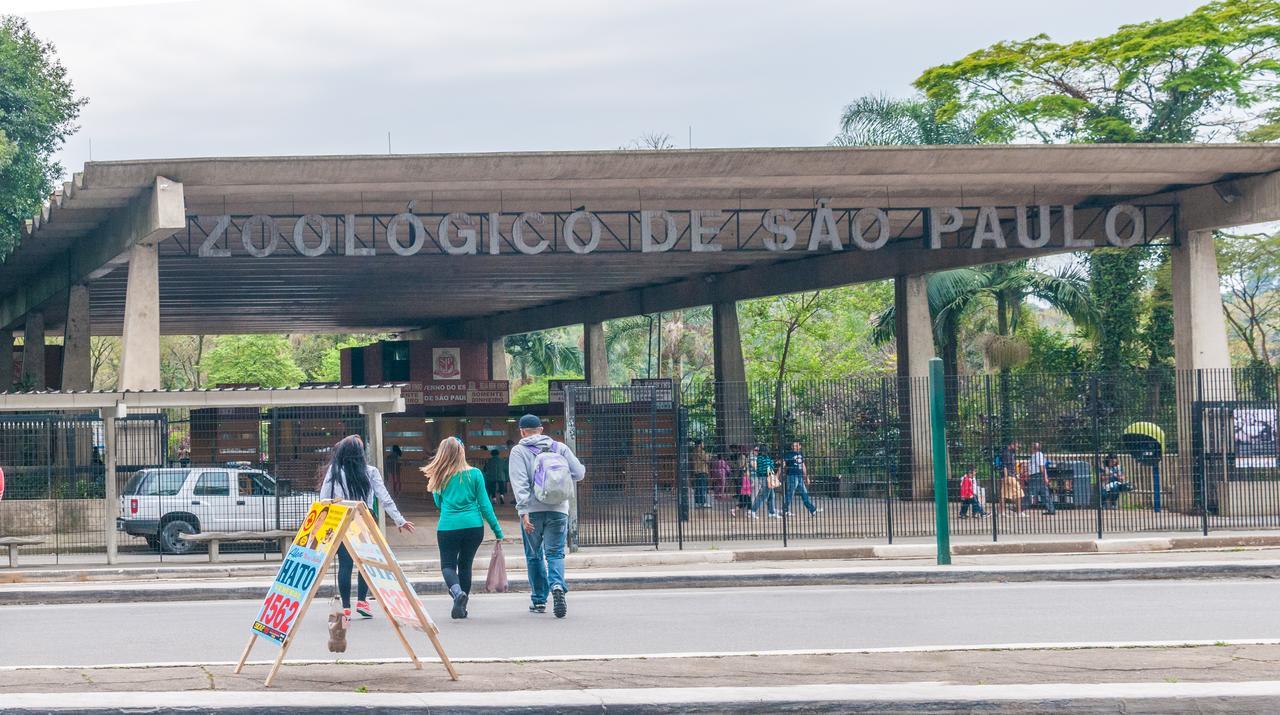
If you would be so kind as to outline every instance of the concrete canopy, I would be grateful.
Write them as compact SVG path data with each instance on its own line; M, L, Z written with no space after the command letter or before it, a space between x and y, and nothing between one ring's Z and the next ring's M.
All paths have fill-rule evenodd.
M162 176L181 185L189 227L160 242L160 325L165 334L394 330L436 326L447 334L481 337L766 295L1071 250L1059 241L1038 249L953 246L924 250L924 207L975 207L1051 204L1086 210L1125 202L1163 206L1167 215L1158 229L1172 235L1174 209L1185 194L1203 202L1206 187L1254 182L1262 192L1277 192L1280 145L1036 145L957 147L812 148L186 159L88 163L32 222L15 252L0 265L0 302L20 293L33 281L55 274L70 283L90 279L93 333L117 335L121 328L127 273L117 257L85 275L72 275L70 257L103 240L103 229ZM810 212L819 198L838 209L873 207L891 210L893 240L882 251L805 251L807 226L794 251L764 251L746 228L737 229L738 250L691 252L687 226L671 252L639 253L635 217L607 212L790 209ZM582 208L599 214L610 249L580 256L559 245L542 254L446 255L439 250L435 220L447 212L544 212L551 231L563 214ZM236 245L245 221L256 215L275 216L283 248L265 259L235 251L228 257L198 257L195 250L224 214L234 217L227 234ZM385 219L409 208L427 225L428 249L409 257L388 251ZM333 251L306 258L291 247L292 221L309 213L333 220ZM358 215L365 238L382 241L375 256L342 256L341 216ZM28 300L27 310L42 309L51 330L63 322L64 298ZM1076 218L1078 231L1101 226L1096 215ZM5 329L21 325L21 316L10 313Z

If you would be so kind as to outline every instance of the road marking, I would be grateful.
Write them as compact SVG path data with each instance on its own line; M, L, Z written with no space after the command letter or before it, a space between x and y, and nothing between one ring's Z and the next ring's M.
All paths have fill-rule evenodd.
M541 712L558 708L647 707L689 705L701 703L759 705L849 702L898 703L954 702L1015 703L1026 701L1063 703L1114 700L1130 701L1160 699L1280 698L1280 681L1244 681L1236 682L1174 682L1019 684L977 685L936 682L869 684L811 684L791 686L741 687L639 688L480 692L361 693L339 692L223 691L51 693L6 693L6 707L29 710L74 708L78 710L144 708L148 711L187 708L265 708L293 712L311 709L415 709L480 707L498 704L508 709L535 708Z
M1264 645L1280 645L1280 639L1233 639L1229 640L1200 640L1059 642L1055 643L1006 643L971 645L914 646L845 649L797 649L785 650L648 653L605 655L551 655L531 656L450 658L455 663L503 663L678 659L744 657L789 657L806 656L984 651L1119 649L1137 649ZM0 666L0 672L36 670L74 670L235 666L236 661L174 661L88 665L22 665ZM365 665L410 663L407 657L392 658L340 659L293 659L286 661L286 665ZM271 665L274 660L248 661L248 665ZM425 662L437 659L420 657Z

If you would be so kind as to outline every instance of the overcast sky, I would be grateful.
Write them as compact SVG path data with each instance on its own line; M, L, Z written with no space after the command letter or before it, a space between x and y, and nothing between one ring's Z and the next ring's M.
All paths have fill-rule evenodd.
M388 131L395 153L616 148L647 132L668 133L678 146L702 147L821 145L831 140L842 105L862 94L906 95L921 70L996 42L1046 32L1059 41L1096 36L1124 23L1185 14L1202 0L966 0L823 1L819 0L673 2L661 0L614 2L553 0L437 2L374 0L223 0L120 2L105 0L0 0L0 11L24 15L38 34L53 42L79 93L91 99L61 157L65 167L76 171L91 155L96 160L203 156L386 153Z

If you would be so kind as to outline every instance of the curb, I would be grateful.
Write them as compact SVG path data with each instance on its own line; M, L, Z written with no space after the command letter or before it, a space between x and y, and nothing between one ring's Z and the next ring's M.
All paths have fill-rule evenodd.
M572 575L572 589L579 591L795 586L923 585L968 583L1083 582L1134 580L1272 579L1280 577L1280 562L1252 562L1248 563L1224 563L994 568L937 567L909 569L878 568L844 569L815 569L799 572L763 571L682 572L652 572L636 575L618 574ZM269 584L265 580L261 583L162 585L149 584L94 587L55 587L0 591L0 605L22 605L259 599ZM437 579L410 579L415 591L421 595L444 594L444 584ZM509 580L511 592L528 591L528 581L516 575ZM320 585L316 597L327 598L335 594L333 584Z
M933 558L936 548L933 543L825 546L705 551L653 551L622 553L579 553L569 555L565 563L569 570L650 566L778 561ZM1014 554L1117 553L1148 553L1184 550L1280 547L1280 534L1265 534L1106 539L1086 539L1054 541L954 543L951 548L952 556L980 556ZM0 569L0 584L73 583L103 581L272 577L280 566L278 560L258 563L200 564L169 566L68 568ZM435 558L400 561L407 574L416 571L437 572L440 564ZM508 571L523 572L522 559L509 559Z
M107 713L174 711L193 713L335 713L368 712L391 713L675 713L698 712L768 713L789 712L1065 712L1117 712L1210 713L1273 712L1280 703L1280 681L1249 682L1065 684L1041 685L964 685L931 682L849 685L818 684L797 686L728 688L715 687L603 689L497 692L378 693L209 691L120 693L7 693L6 713L44 713L61 711Z

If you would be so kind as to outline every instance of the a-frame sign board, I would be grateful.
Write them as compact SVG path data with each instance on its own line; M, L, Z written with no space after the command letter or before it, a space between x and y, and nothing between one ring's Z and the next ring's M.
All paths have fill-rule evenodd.
M265 682L268 687L272 684L319 586L337 554L339 544L344 545L375 596L417 669L423 668L403 631L407 625L426 633L453 681L459 678L438 637L438 628L427 613L400 568L368 508L363 502L325 500L313 504L291 545L253 625L251 635L234 672L240 673L255 642L260 638L278 647L279 652Z

